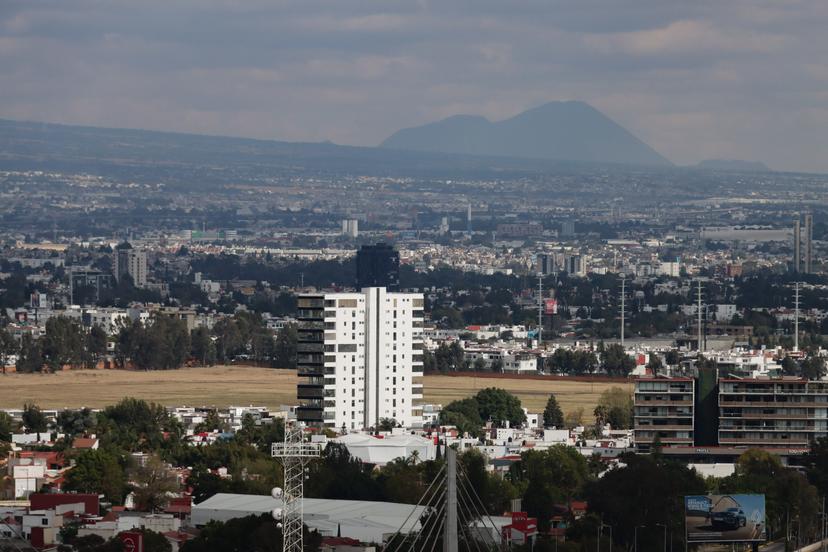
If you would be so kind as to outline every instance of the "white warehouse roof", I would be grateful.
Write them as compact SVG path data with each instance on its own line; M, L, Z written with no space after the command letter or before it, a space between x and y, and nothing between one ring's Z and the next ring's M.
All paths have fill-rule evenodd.
M434 460L436 453L436 447L432 439L409 434L395 435L385 435L381 438L366 434L356 433L350 433L334 439L332 441L345 445L351 455L366 463L384 465L398 458L409 458L415 451L421 461Z
M396 532L408 518L404 532L418 528L423 507L417 507L417 511L409 517L416 506L408 504L380 502L305 498L303 502L304 522L310 529L314 529L324 536L336 536L339 530L342 537L349 537L370 543L380 543L384 538ZM283 508L283 502L269 496L219 493L199 504L193 505L191 518L194 525L202 526L211 521L225 521L250 515L268 514L275 508Z

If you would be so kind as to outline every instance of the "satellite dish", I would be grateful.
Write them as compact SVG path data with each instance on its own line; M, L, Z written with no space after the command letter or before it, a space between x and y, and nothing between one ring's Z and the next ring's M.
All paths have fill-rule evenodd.
M277 523L276 526L278 529L282 529L282 523Z
M274 520L278 520L277 521L282 519L282 514L283 512L281 508L274 508L271 513L272 516Z
M271 490L271 494L272 498L276 499L280 499L281 498L283 494L283 490L279 487L275 487Z

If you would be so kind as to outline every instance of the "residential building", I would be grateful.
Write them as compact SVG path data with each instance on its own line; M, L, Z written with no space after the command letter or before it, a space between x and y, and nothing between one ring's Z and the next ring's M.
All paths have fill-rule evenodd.
M677 378L650 377L636 379L634 401L634 423L636 448L642 452L649 452L657 436L663 446L684 445L692 445L694 441L694 380L690 378Z
M811 442L822 437L828 437L828 381L814 381L793 377L744 379L738 378L719 379L719 420L718 441L720 445L751 447L809 447Z
M383 287L391 291L399 291L399 253L390 245L382 243L374 245L363 245L356 255L357 280L356 285L357 290L372 287Z
M106 292L112 288L112 275L94 270L72 270L69 275L70 297L71 304L94 304L98 302Z
M331 428L351 430L377 427L382 419L388 418L405 427L422 426L421 406L423 365L422 346L423 298L421 294L391 292L381 287L367 287L360 292L301 295L298 299L299 336L297 366L303 382L298 385L297 396L302 402L296 413L299 420Z
M145 251L136 250L128 243L122 243L115 250L113 267L116 280L120 282L122 278L126 275L130 276L135 286L142 288L147 286L147 255Z

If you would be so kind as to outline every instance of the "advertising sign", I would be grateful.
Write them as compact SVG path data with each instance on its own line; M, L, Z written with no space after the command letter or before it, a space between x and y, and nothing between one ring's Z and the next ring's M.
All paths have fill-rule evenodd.
M118 533L118 538L122 541L124 552L144 552L143 533L136 531Z
M685 497L685 520L688 543L713 542L762 542L766 540L765 495L701 495Z
M549 315L553 315L557 314L558 309L557 304L557 299L545 299L545 314Z

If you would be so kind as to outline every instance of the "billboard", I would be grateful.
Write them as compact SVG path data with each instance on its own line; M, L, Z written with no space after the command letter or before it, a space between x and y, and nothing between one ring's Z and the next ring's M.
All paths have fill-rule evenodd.
M545 302L545 314L549 315L553 315L557 314L558 310L557 301L556 299L545 299L544 304Z
M702 495L685 497L685 522L688 543L715 542L762 542L766 540L765 496L756 494L740 494L736 495Z

